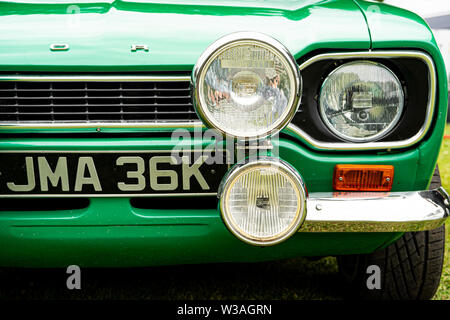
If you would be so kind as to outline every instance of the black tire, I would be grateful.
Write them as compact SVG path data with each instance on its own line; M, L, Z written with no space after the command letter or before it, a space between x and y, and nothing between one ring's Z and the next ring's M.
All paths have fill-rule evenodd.
M397 241L384 249L368 254L337 256L340 275L345 283L348 297L363 299L374 299L415 300L427 300L433 297L439 285L444 259L445 237L445 225L433 230L418 232L407 232ZM372 265L380 267L380 278L381 288L369 290L366 282L373 272L367 273L367 268ZM437 166L430 185L430 189L434 189L440 186L441 182Z

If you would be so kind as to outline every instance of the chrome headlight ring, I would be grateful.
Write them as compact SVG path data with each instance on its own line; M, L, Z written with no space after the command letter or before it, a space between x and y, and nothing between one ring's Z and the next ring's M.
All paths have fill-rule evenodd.
M225 36L217 40L206 49L199 58L193 70L191 81L191 87L193 103L198 116L207 127L219 130L223 135L227 135L239 140L256 140L266 138L277 133L285 127L291 121L298 109L300 103L302 88L302 83L299 68L295 60L288 50L278 41L264 34L253 32L237 32ZM283 110L277 113L273 122L267 121L268 125L259 129L249 130L244 127L246 122L249 126L251 121L246 121L245 117L238 107L233 119L231 114L224 111L222 115L231 117L227 123L234 123L234 119L241 121L244 125L236 125L235 129L218 120L218 116L214 116L210 109L206 98L210 93L205 92L206 74L214 61L215 63L223 58L222 54L230 56L231 50L236 50L245 46L249 47L252 46L266 52L270 53L269 56L274 56L274 61L263 60L262 63L270 64L281 63L283 70L286 74L284 83L288 82L289 92L289 96L285 97L287 101L284 108L278 108ZM241 86L248 91L249 83L252 81L248 81ZM252 61L248 59L244 61L237 59L232 62L239 61L236 64ZM221 83L218 87L228 86L229 89L232 85L227 82L226 84ZM238 67L229 65L222 68L235 69ZM259 74L264 67L258 66L258 70ZM245 75L241 78L251 78L251 75ZM266 67L275 70L281 69L276 67ZM253 88L257 87L258 83L253 83ZM251 69L249 66L243 66L244 70L246 68ZM279 76L277 81L281 81ZM250 88L250 90L259 90ZM261 115L266 113L260 112Z
M281 159L269 157L259 157L256 159L246 160L234 166L223 179L218 192L220 210L223 221L231 233L243 242L257 246L269 246L281 243L297 232L306 218L307 198L307 191L303 180L299 173L290 165ZM241 192L246 187L246 196L241 199L235 198L236 192ZM260 178L267 174L266 181ZM295 202L295 211L291 205ZM280 200L279 196L286 197Z

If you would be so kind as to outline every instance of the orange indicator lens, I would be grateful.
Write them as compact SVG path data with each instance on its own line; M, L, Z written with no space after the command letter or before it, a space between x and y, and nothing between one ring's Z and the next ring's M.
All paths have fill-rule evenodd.
M333 186L334 190L343 191L389 191L392 189L394 173L394 167L390 165L336 165L334 173Z

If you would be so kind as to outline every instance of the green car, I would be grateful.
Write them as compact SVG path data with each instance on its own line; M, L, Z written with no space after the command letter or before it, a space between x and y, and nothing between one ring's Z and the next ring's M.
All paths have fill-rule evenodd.
M431 299L439 285L444 255L444 224L450 211L449 196L441 186L436 164L444 132L447 109L447 79L443 60L428 25L414 13L380 3L360 0L156 0L64 0L14 0L0 2L0 267L124 267L221 262L254 262L289 258L337 256L341 274L355 295L365 298Z

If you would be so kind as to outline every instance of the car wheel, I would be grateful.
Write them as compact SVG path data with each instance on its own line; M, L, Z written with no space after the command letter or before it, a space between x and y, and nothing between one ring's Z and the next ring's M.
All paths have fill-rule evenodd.
M433 297L439 285L444 259L445 237L445 225L433 230L418 232L407 232L394 243L383 249L370 254L350 255L337 256L339 272L348 290L347 295L353 298L368 299L427 300ZM437 166L430 185L430 189L438 188L441 184L438 167ZM368 279L379 270L379 286L374 286Z

